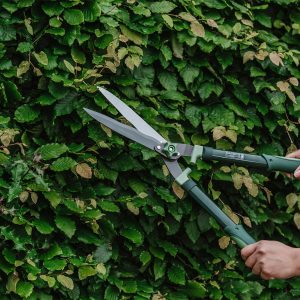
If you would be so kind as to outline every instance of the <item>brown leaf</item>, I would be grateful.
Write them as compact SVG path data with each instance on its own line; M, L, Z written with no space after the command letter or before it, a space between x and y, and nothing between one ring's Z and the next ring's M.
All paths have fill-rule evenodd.
M288 82L284 81L278 81L276 84L276 85L279 89L281 92L285 92L289 89L289 85L290 86Z
M282 60L278 53L274 52L271 52L269 55L269 57L273 64L275 64L277 66L281 65L282 66L284 65Z
M253 27L253 22L250 20L246 19L242 19L241 22L245 25L251 27Z
M80 176L84 178L89 179L92 177L92 170L88 164L84 163L81 163L76 166L76 173L80 175Z
M129 211L131 212L135 215L139 215L139 208L135 206L134 205L132 202L127 202L126 205Z
M242 175L238 173L234 173L233 175L232 173L232 178L234 185L234 186L237 190L241 189L243 182L243 177Z
M248 191L251 196L256 197L258 194L259 190L257 185L255 184L250 176L243 176L243 182L245 185Z
M233 143L236 143L237 141L237 135L236 131L230 129L226 131L226 137L230 139Z
M195 36L203 38L205 35L205 30L202 24L201 25L198 21L194 21L192 22L191 22L190 26L191 30Z
M269 54L268 52L261 49L260 49L258 53L255 54L255 57L258 59L263 61Z
M174 181L172 185L172 187L173 191L178 198L181 199L183 198L185 190L184 192L184 190L181 186Z
M225 127L221 126L220 126L213 128L213 140L216 141L220 139L225 136L226 136L226 131Z
M215 20L211 19L207 19L207 23L210 27L217 28L218 28L218 25Z
M285 92L286 94L293 103L297 103L296 98L293 92L289 89Z
M185 12L181 12L180 14L179 12L179 17L184 20L190 22L197 22L196 18L192 15L189 13Z
M292 77L288 79L291 84L295 86L298 86L299 84L299 82L297 78L296 77Z
M243 64L244 64L250 60L253 60L255 55L255 52L251 51L248 51L244 53L243 58Z

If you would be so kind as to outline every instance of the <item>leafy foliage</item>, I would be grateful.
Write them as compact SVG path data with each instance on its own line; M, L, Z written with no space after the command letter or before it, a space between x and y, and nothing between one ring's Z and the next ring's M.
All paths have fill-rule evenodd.
M125 139L93 121L82 109L88 107L119 119L119 114L97 91L97 85L106 87L127 103L166 138L172 141L205 145L228 150L282 155L299 147L300 98L299 93L299 53L300 12L297 0L231 1L216 0L176 1L96 0L78 1L3 0L0 4L0 169L1 250L0 267L1 278L0 289L1 299L136 299L181 299L294 299L299 297L300 279L265 281L251 275L241 261L238 248L223 232L217 223L202 210L177 186L170 183L168 172L155 153ZM300 248L300 213L299 206L300 185L280 174L262 174L242 167L226 166L198 161L190 174L234 221L244 223L256 239L276 239Z

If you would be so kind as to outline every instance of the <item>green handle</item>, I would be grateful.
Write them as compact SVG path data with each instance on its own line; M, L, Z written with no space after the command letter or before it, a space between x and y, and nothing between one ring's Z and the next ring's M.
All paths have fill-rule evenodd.
M265 169L269 171L280 171L289 173L293 173L300 165L300 159L293 158L289 158L278 156L267 155L265 154L261 155L256 155L234 152L229 151L219 150L209 147L201 147L201 155L199 155L192 153L192 157L197 157L201 156L202 160L213 160L231 163L235 163L235 164ZM194 148L198 150L197 146Z
M267 155L263 154L262 156L264 157L267 162L269 171L280 171L289 173L293 173L300 165L300 159L293 158L289 158L278 156Z
M243 225L238 225L233 222L212 200L204 193L201 190L192 179L189 179L183 183L182 186L202 208L204 208L211 216L215 218L218 223L224 228L225 232L231 236L236 242L242 248L250 244L255 243L255 241L246 231L242 226Z

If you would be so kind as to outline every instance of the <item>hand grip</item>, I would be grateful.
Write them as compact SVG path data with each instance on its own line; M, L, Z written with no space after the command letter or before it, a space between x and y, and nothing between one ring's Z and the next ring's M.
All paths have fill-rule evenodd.
M219 150L209 147L203 147L202 154L202 160L214 160L224 162L234 163L240 165L254 167L259 168L263 168L269 171L280 171L289 173L293 173L300 165L300 159L293 158L289 158L278 156L267 155L265 154L261 155L256 155L234 152L229 151Z
M204 193L201 190L192 179L188 179L182 186L202 208L204 208L211 216L215 218L218 223L224 228L225 232L231 236L236 242L242 248L250 244L255 243L255 241L245 230L242 225L237 225Z

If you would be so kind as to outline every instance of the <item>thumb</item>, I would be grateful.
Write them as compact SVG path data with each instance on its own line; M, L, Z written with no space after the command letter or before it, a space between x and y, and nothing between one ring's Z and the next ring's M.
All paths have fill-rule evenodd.
M298 179L300 179L300 167L299 167L295 170L294 175L294 177Z

